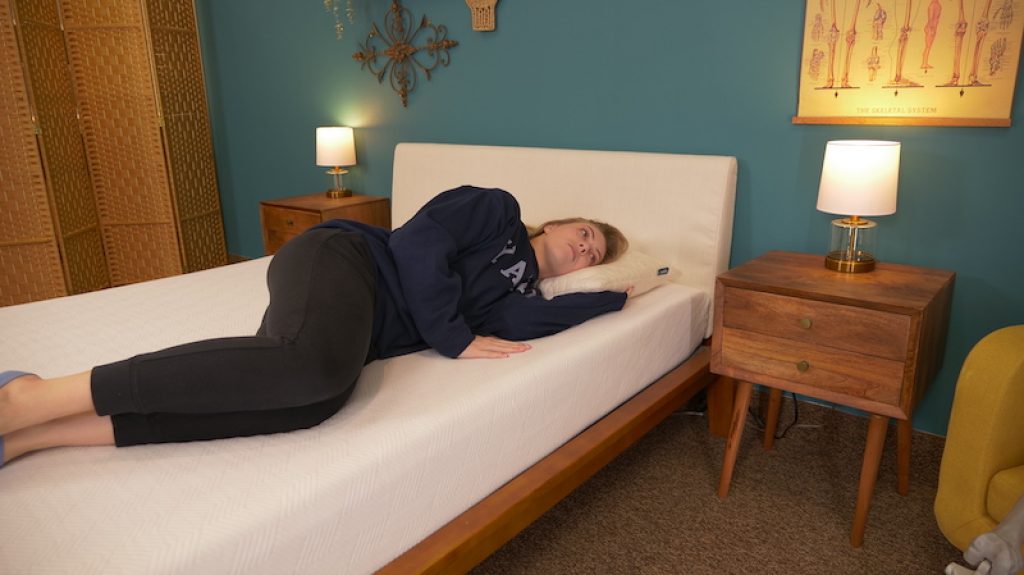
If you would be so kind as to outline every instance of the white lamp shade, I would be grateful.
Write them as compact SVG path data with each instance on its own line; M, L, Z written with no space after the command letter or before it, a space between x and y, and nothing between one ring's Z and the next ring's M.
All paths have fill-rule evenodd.
M338 167L356 165L356 159L353 130L349 127L317 127L316 132L316 161L318 166Z
M817 204L818 211L840 215L881 216L895 213L897 205L897 193L901 144L897 142L858 140L828 141L825 152Z

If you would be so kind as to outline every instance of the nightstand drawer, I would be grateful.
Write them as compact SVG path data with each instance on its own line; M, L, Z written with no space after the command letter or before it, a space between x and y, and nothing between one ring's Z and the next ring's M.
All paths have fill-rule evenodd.
M268 228L264 230L264 237L265 249L268 254L274 254L288 241L302 233L298 232L293 233L277 229L272 229Z
M337 198L331 198L322 193L314 193L305 195L279 199L262 201L260 205L265 254L272 256L284 243L313 226L334 219L345 219L390 229L390 204L387 198L359 195Z
M722 337L721 365L741 377L743 373L755 374L861 399L899 407L905 365L903 361L894 361L812 344L799 343L792 340L726 327L717 337Z
M725 288L724 326L814 345L822 346L904 362L907 358L911 322L909 316L826 302L791 297L740 288Z
M311 227L321 223L320 213L279 207L261 206L263 224L264 246L267 254L274 254L288 241Z
M267 230L273 230L285 234L290 234L295 235L315 225L321 223L321 215L318 213L280 208L264 208L263 212L264 220L264 225Z

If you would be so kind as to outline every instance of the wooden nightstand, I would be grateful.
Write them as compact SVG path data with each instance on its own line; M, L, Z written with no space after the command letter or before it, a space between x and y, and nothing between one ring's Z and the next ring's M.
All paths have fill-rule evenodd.
M288 240L315 225L331 219L349 219L390 229L390 210L388 198L357 195L336 199L328 198L323 192L319 193L261 202L260 211L265 251L267 255L273 254Z
M892 264L879 264L873 272L854 274L834 272L823 267L823 256L771 251L717 277L711 371L739 380L718 493L723 498L727 495L754 383L772 388L764 446L770 450L783 389L871 413L851 539L852 546L860 547L890 416L898 420L898 492L906 495L909 485L911 418L913 410L941 365L955 275L951 272Z

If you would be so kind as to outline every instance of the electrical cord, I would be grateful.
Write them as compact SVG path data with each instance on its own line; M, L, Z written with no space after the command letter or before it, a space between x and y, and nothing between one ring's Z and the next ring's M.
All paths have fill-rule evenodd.
M776 439L783 439L790 430L795 427L802 428L821 428L819 424L798 424L799 420L799 400L795 393L788 394L793 400L793 420L779 432L777 431L774 437ZM765 419L760 414L753 412L753 406L748 406L748 425L752 425L757 431L761 432L765 431L766 425ZM785 392L782 397L785 398Z
M788 395L793 399L793 419L784 427L781 432L777 431L774 439L783 439L793 427L812 429L823 427L819 424L799 424L799 401L796 393L783 393L783 399ZM706 415L707 407L706 397L699 396L681 409L671 415L681 415L702 417ZM757 432L764 432L766 427L765 417L753 410L752 404L748 408L748 416L746 425L753 427Z

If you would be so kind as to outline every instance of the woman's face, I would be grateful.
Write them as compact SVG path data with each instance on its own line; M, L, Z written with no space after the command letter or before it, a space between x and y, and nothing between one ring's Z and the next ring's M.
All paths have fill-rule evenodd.
M606 240L602 233L591 223L584 221L561 224L550 224L544 228L544 233L534 238L538 242L533 246L537 255L541 278L552 277L601 263L606 253Z

